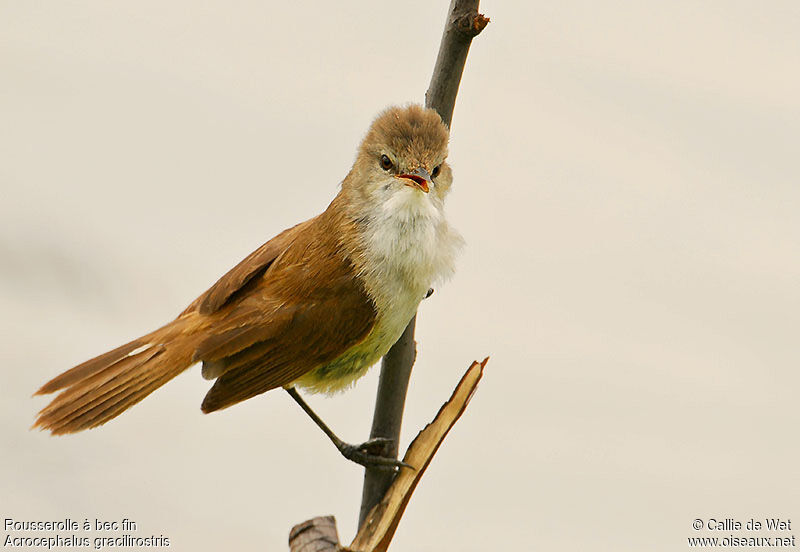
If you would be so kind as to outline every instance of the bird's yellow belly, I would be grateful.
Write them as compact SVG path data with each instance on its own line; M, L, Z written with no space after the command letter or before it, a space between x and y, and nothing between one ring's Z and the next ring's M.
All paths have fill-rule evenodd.
M399 338L416 310L420 300L417 300L403 308L396 309L393 313L382 316L379 321L365 339L332 361L316 368L306 374L293 383L313 393L333 393L344 390L350 387L360 378L384 355Z

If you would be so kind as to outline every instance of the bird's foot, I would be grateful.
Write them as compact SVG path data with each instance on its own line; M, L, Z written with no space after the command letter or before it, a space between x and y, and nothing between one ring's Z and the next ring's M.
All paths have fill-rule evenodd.
M337 448L345 458L366 467L382 466L388 468L398 468L405 467L414 469L408 464L389 456L392 445L395 440L386 438L374 438L358 445L354 445L342 442Z

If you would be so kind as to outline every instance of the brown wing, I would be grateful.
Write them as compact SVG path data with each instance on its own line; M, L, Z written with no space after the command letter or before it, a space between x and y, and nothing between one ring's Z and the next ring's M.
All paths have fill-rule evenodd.
M376 313L373 303L356 277L352 266L339 249L335 233L328 231L323 224L317 224L297 236L283 253L255 280L252 276L245 293L214 314L213 331L196 347L194 359L214 364L214 372L222 374L207 395L202 406L203 411L209 412L223 408L274 388L289 384L309 371L336 358L366 337L374 325Z
M196 310L203 314L210 314L218 310L227 303L236 293L244 288L252 279L266 271L279 255L289 247L296 237L304 228L316 219L311 219L288 229L279 234L254 251L224 275L209 289L189 305L182 314Z

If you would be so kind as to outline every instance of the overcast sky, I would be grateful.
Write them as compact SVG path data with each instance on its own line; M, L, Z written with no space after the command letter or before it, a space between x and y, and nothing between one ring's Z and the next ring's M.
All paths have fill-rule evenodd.
M398 529L393 551L582 550L684 550L696 519L789 517L800 523L799 352L800 316L800 4L794 1L486 2L481 8L493 21L472 46L454 114L450 152L456 182L446 210L467 241L456 276L421 307L418 325L419 354L409 394L402 447L431 419L472 360L492 355L478 393L425 474ZM0 516L17 519L134 519L140 535L168 535L174 550L285 550L289 527L316 515L335 514L343 543L355 534L363 470L344 461L286 394L275 391L217 414L203 416L198 408L208 386L195 367L101 429L61 438L27 430L46 401L29 395L50 377L168 321L246 254L278 232L325 209L354 159L356 147L375 114L390 104L423 101L444 23L447 1L292 3L199 1L88 1L0 2L0 330L4 336L0 356ZM368 435L377 378L375 369L346 395L308 399L343 438L357 443Z

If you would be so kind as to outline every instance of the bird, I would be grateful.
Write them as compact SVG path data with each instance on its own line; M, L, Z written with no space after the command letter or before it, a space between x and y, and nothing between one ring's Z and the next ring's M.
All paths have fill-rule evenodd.
M362 465L399 464L376 453L387 443L380 439L353 446L339 439L305 403L296 388L312 393L334 394L349 388L394 345L433 286L451 278L464 240L445 218L444 203L453 183L452 171L447 162L449 129L435 110L411 104L386 108L373 121L360 144L354 163L328 207L320 214L279 233L236 265L169 323L149 333L65 371L44 384L34 395L58 393L38 414L33 427L58 435L78 432L107 423L192 366L202 362L201 376L214 382L201 404L204 414L217 411L276 388L284 388L327 434L344 456Z

